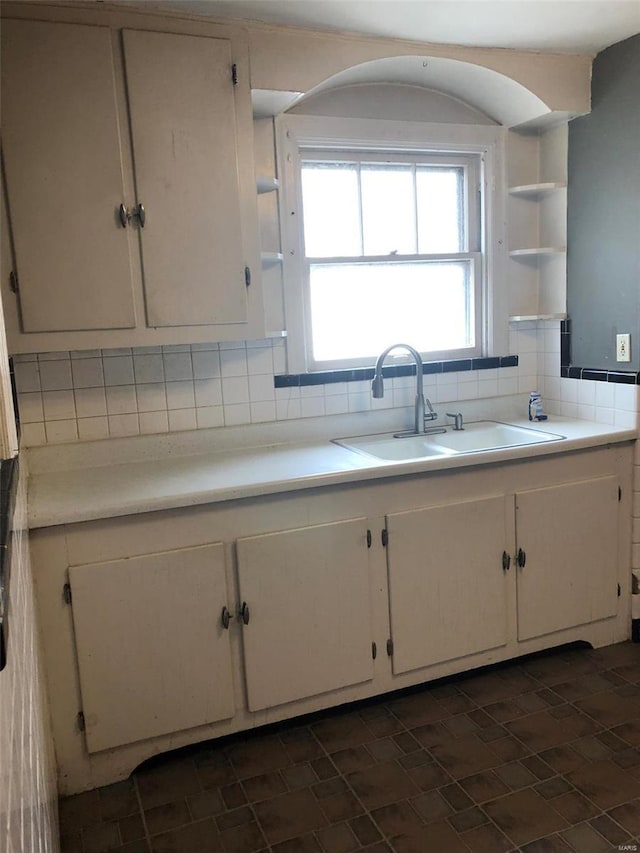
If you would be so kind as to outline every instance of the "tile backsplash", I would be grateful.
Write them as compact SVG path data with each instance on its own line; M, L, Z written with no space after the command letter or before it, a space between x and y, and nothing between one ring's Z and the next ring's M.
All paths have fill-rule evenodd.
M367 411L373 409L413 406L415 379L401 376L387 381L386 395L380 400L372 399L369 381L332 383L300 387L274 388L274 376L285 372L285 343L281 340L47 353L15 356L14 363L24 446L248 424ZM434 404L527 392L536 386L537 363L535 330L513 332L512 353L522 349L518 366L425 376L425 392Z

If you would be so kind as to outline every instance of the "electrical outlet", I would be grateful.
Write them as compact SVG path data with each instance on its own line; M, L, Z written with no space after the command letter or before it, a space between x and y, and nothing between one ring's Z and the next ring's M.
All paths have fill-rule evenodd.
M616 334L616 358L617 362L630 362L631 358L630 345L630 334L626 333L624 334Z

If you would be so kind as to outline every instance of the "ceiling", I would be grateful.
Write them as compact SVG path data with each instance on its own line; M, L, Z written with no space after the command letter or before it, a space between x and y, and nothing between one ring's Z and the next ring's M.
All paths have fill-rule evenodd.
M196 13L213 17L256 21L325 30L336 30L434 43L565 52L596 53L608 46L640 32L640 0L145 0L123 0L136 5Z

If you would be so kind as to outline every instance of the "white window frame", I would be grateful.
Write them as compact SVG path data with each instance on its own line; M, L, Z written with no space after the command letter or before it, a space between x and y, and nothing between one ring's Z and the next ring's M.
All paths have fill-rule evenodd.
M350 119L295 115L284 115L276 118L276 141L280 187L279 200L283 258L284 302L287 331L287 369L290 374L370 365L371 359L351 359L344 363L314 362L311 353L307 265L304 255L304 242L300 170L302 160L322 152L330 159L343 160L348 151L354 156L373 154L378 161L394 154L450 158L454 163L457 155L475 155L481 161L482 200L474 245L474 216L470 218L469 248L477 251L455 254L462 259L471 256L478 321L477 328L480 339L475 350L431 352L427 355L430 360L447 360L491 355L506 351L508 339L508 315L506 295L500 270L504 263L504 181L502 173L504 130L494 126L456 125L362 119ZM354 263L366 261L367 257L344 259ZM411 260L413 256L402 256L402 260ZM419 259L439 257L421 255Z

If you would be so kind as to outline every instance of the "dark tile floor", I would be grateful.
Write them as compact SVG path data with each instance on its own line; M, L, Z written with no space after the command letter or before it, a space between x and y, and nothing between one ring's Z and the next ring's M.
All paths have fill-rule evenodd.
M255 734L210 742L159 758L136 771L130 780L60 801L63 853L201 853L265 851L276 853L343 853L365 849L371 853L466 853L547 853L640 850L640 650L640 645L625 643L601 649L566 649L446 680L420 689Z

